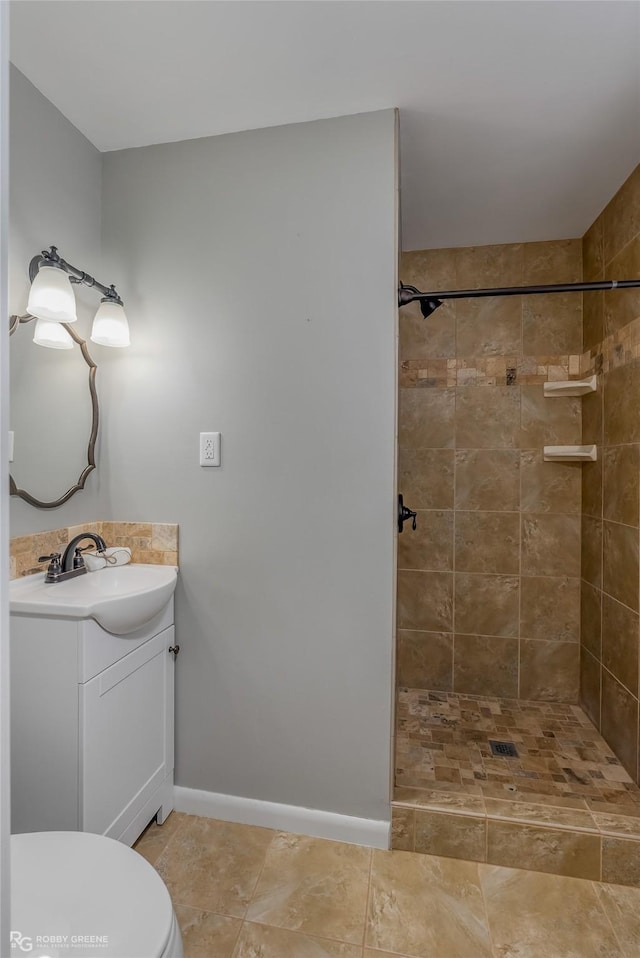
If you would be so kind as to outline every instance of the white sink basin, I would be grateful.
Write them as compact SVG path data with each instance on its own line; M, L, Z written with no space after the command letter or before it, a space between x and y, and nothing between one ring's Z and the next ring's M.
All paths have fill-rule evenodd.
M44 583L44 572L14 580L10 584L10 613L77 619L93 618L107 631L119 635L130 633L144 625L163 609L173 595L177 580L177 567L131 563L126 565L103 569L61 582L48 584Z

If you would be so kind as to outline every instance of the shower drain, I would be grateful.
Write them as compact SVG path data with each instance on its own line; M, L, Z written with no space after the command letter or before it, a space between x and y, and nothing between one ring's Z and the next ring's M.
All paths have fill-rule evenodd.
M515 745L513 742L509 742L490 740L489 742L492 754L501 757L518 757L518 753Z

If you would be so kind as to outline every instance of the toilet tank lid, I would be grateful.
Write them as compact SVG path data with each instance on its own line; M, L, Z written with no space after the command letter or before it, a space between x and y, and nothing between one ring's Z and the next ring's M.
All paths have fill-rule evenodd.
M103 836L79 832L39 832L11 836L11 928L13 933L32 940L31 958L52 955L71 958L86 953L102 958L122 958L133 955L139 958L160 958L167 944L172 928L173 910L169 893L161 878L148 862L124 844Z

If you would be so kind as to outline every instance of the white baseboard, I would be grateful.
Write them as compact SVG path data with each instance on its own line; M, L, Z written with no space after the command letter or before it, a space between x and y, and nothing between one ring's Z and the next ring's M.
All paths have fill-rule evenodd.
M366 819L313 809L245 798L183 787L174 786L174 806L176 811L243 824L259 826L322 838L383 849L390 848L390 821Z

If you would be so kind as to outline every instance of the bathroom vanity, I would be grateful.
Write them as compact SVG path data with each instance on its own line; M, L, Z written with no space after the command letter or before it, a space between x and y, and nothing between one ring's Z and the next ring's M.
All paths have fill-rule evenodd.
M49 830L81 830L109 836L131 845L156 813L161 823L173 808L175 643L173 590L159 611L143 625L122 635L107 631L92 617L74 618L33 613L28 600L21 602L29 586L17 581L11 595L11 695L12 831L16 833ZM66 583L48 586L48 594L61 603ZM83 578L104 587L109 570Z

